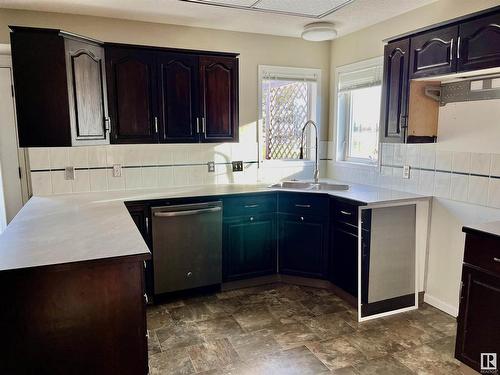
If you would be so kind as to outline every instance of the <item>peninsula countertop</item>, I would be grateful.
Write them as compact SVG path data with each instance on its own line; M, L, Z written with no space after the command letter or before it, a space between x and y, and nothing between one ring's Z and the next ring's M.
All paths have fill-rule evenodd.
M189 197L212 196L251 193L279 190L327 194L368 204L385 203L430 198L422 195L351 183L348 191L310 191L287 189L272 189L263 184L248 185L229 184L225 185L210 185L119 191L43 196L33 196L20 211L0 236L0 271L117 257L145 254L149 254L149 250L123 202ZM341 183L333 180L321 180L333 183Z

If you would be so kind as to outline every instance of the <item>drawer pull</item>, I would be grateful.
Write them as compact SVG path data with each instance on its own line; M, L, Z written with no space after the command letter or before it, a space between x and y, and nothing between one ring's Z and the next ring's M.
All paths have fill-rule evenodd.
M500 258L495 257L493 258L494 262L500 263Z
M341 210L340 213L344 215L350 216L353 214L350 212L346 212L348 211Z
M252 204L248 205L245 205L244 208L255 208L259 207L259 204Z
M309 204L295 204L296 207L303 208L311 208L311 205Z
M304 217L302 216L300 217L301 221L304 221Z
M254 217L250 217L250 221L254 221Z

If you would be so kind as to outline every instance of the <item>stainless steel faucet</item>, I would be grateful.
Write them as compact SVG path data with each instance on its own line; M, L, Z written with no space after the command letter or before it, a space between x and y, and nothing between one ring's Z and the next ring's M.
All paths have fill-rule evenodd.
M304 125L302 129L301 140L300 155L299 159L303 159L304 137L304 132L308 125L313 125L315 129L315 162L314 179L314 183L318 184L319 180L319 176L318 155L318 128L315 122L311 120L308 120Z

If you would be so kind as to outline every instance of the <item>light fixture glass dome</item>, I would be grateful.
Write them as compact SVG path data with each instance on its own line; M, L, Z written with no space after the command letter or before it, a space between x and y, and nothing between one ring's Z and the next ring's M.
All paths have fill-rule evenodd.
M310 41L322 41L331 40L337 37L337 32L332 23L326 22L317 22L306 25L304 28L304 30L302 33L302 39Z

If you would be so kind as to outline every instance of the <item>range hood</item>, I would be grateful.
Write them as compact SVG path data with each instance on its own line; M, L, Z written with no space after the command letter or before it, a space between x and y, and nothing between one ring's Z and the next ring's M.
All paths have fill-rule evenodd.
M425 87L425 95L439 102L441 107L449 103L456 102L461 102L500 99L500 68L488 69L428 78L414 80L429 82L429 86Z

